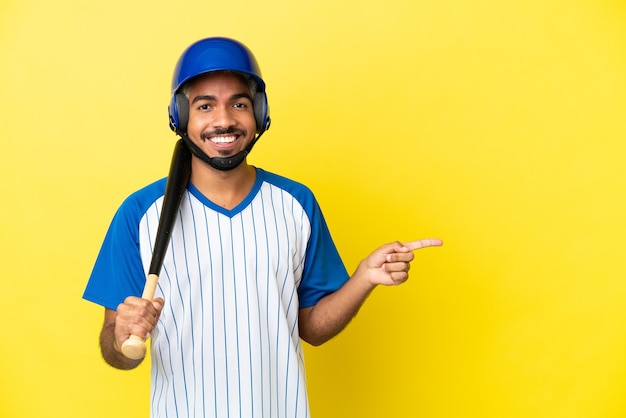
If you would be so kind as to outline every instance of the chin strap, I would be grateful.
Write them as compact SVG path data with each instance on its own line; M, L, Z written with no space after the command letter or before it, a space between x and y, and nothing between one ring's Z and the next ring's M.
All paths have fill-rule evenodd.
M245 150L241 151L234 155L229 157L210 157L203 151L185 134L181 134L182 138L188 146L192 153L198 158L210 166L221 171L229 171L239 166L245 159L258 139L259 139L262 134L257 135Z

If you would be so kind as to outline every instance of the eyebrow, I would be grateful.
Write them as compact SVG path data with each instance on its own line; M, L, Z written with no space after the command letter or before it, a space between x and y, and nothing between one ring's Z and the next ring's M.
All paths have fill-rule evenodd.
M192 104L196 103L196 102L204 100L209 101L215 101L217 100L216 96L210 95L199 95L194 98L191 103ZM237 93L230 96L229 100L235 100L243 98L245 98L251 101L252 101L252 97L247 93Z

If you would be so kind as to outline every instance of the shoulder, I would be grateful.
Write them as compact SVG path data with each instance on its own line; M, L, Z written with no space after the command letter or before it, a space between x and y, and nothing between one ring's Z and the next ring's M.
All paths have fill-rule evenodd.
M258 169L257 170L258 175L263 183L268 184L284 193L288 194L302 209L306 214L307 218L313 223L323 220L322 211L314 194L310 188L302 183L277 174Z
M136 191L130 195L123 201L118 210L117 217L122 216L125 218L131 218L136 219L141 218L146 211L159 199L164 195L167 178L162 178Z
M306 199L314 199L313 193L309 187L299 182L280 175L257 168L257 174L261 181L283 190L294 196L297 200Z

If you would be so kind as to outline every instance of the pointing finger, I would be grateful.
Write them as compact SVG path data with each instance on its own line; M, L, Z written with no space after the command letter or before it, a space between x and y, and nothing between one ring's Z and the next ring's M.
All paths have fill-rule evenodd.
M442 246L444 242L440 239L434 238L430 238L428 239L422 239L410 242L403 243L403 245L411 251L417 250L423 248L437 246Z

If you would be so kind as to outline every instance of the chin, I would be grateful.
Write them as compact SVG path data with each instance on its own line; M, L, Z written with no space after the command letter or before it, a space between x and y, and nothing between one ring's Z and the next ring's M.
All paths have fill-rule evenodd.
M230 151L220 150L222 151L218 151L217 156L219 157L223 157L227 158L228 157L232 157L238 154L241 150L228 150Z

